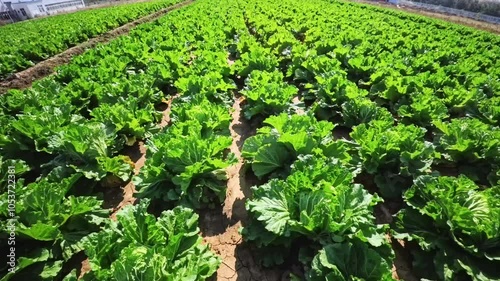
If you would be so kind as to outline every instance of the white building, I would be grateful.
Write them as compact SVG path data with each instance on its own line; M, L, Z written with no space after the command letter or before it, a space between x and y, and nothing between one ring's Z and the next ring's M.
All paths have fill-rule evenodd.
M85 7L85 4L83 0L3 0L3 7L0 7L0 11L8 11L13 18L17 18L17 20L22 20L29 19L37 17L50 15L61 12L74 10Z

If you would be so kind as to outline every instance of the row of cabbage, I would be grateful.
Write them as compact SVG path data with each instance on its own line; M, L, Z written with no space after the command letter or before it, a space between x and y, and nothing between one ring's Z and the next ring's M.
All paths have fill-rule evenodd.
M4 78L11 74L28 68L33 65L80 43L146 15L180 2L179 0L157 0L141 3L136 3L83 11L32 20L7 25L0 27L0 36L2 40L0 44L0 78Z
M35 83L33 87L22 91L13 90L2 96L1 133L2 183L1 241L13 240L14 246L4 242L0 247L4 253L14 249L15 271L8 263L2 262L2 280L75 280L79 277L85 280L204 280L214 274L221 260L211 252L208 245L203 245L199 234L197 209L220 203L225 195L225 168L236 161L234 155L226 153L233 139L229 135L231 91L235 87L233 82L225 78L229 73L225 48L224 17L231 6L223 5L217 9L209 8L211 3L203 2L174 11L158 21L140 26L129 35L86 52L58 70L56 74ZM135 182L140 202L134 206L126 206L116 214L116 220L111 219L106 194L122 192L119 188L131 180ZM140 140L147 141L147 160L140 174L134 176L134 163L125 153ZM177 96L171 107L170 123L162 129L163 109L173 96ZM80 272L81 257L89 259L90 272ZM9 175L17 179L13 189ZM159 201L164 204L150 204L151 200Z
M493 35L423 18L350 3L317 0L272 2L256 0L246 3L240 2L248 29L261 44L250 47L249 56L258 57L258 69L268 73L251 73L247 81L246 96L253 101L255 80L265 82L258 99L265 126L245 142L243 153L256 176L266 179L267 183L254 188L254 198L246 204L254 222L243 231L248 241L255 241L267 255L269 264L282 263L295 254L305 265L305 278L309 280L353 280L391 280L391 256L381 232L406 243L416 277L431 280L498 280L499 242L500 186L500 91L499 38ZM389 210L395 213L388 224L374 225L371 208L382 199L396 207ZM370 195L357 186L363 182L365 189L382 197ZM254 109L250 104L246 116L251 117ZM293 98L298 89L300 102ZM291 113L300 105L299 115Z

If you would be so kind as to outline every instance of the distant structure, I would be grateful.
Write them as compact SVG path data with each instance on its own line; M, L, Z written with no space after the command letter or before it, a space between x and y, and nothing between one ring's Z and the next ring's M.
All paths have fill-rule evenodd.
M61 12L74 10L85 7L85 4L83 0L0 0L0 18L5 19L10 19L13 21L19 21L33 18L43 16L55 14Z
M423 4L424 0L417 0L419 1L414 0L410 1L406 0L389 0L389 3L408 7L432 11L440 13L444 13L462 17L465 17L477 20L496 24L500 24L500 16L495 16L491 15L496 13L500 15L500 0L472 2L466 2L470 0L454 0L451 2L470 3L482 3L486 9L487 13L483 12L479 13L477 12L473 12L474 8L473 6L468 10L451 8L439 5L424 3ZM425 0L426 1L435 1L433 0Z

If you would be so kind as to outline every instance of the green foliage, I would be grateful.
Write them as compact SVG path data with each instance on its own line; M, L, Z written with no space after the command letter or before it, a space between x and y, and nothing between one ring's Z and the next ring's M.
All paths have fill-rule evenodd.
M258 46L259 45L252 44L247 51L243 52L241 59L235 62L233 68L236 73L242 77L247 77L252 71L257 70L271 72L277 69L278 65L278 61L276 57L271 53L269 49Z
M435 119L434 124L438 130L436 135L435 142L443 153L444 159L456 162L464 161L473 162L483 159L492 160L496 162L500 157L500 131L495 127L482 123L480 120L471 118L462 118L458 119L454 119L450 122L443 122Z
M396 168L405 175L417 172L423 172L428 168L432 162L432 155L434 151L432 144L424 142L422 140L425 130L412 125L408 126L402 125L393 126L389 123L381 121L374 121L368 124L362 124L354 128L351 137L360 147L359 151L361 159L363 159L363 167L369 174L374 174L382 168L387 169L392 166Z
M352 242L347 242L325 246L314 258L311 265L311 269L305 278L310 281L335 280L370 280L374 281L383 280L393 280L391 272L391 264L388 260L375 250L370 248L367 244L355 240Z
M405 200L410 206L399 213L395 222L395 231L399 238L415 239L425 252L416 252L415 255L425 256L432 261L433 259L437 272L437 278L434 272L421 273L425 275L429 274L428 278L436 278L449 280L464 272L468 274L473 280L495 280L500 278L496 265L500 257L500 237L498 217L500 216L500 189L496 187L482 189L466 176L452 177L439 177L423 176L416 179L415 183L405 194Z
M233 153L226 154L228 149L232 142L228 129L231 118L227 109L223 106L210 103L204 98L197 98L186 104L181 104L172 111L172 119L175 123L163 132L154 136L147 142L148 148L145 166L141 174L133 179L137 187L139 197L161 198L167 201L179 202L198 208L214 202L223 202L225 195L226 168L237 161Z
M297 94L298 90L297 88L282 81L284 78L282 73L277 71L269 72L253 70L245 81L246 86L242 93L242 94L246 99L246 104L244 108L245 118L250 119L254 116L260 114L267 117L267 116L281 113L291 107L293 97Z
M378 216L381 197L393 199L385 206L390 209L404 207L392 226L395 239L403 239L412 251L413 273L426 280L497 280L498 251L498 186L500 182L498 135L498 94L500 90L500 39L474 30L403 13L347 2L315 0L302 1L290 0L212 1L200 0L149 23L139 25L128 34L75 57L52 76L35 82L29 90L12 90L0 97L0 170L15 175L19 209L19 271L4 278L15 280L77 280L77 272L67 259L84 248L93 268L83 280L204 280L214 273L220 261L201 244L196 216L186 205L201 210L224 202L227 168L238 161L228 148L243 144L242 155L260 181L246 201L249 218L242 232L246 241L254 243L263 265L302 263L305 280L389 280L394 256L387 241L388 225L381 224L389 218ZM132 143L141 138L147 147L146 162L134 179L140 199L157 198L155 206L166 210L158 219L147 213L147 201L126 209L97 234L81 239L100 228L105 215L93 185L113 194L107 183L113 178L128 179L133 165L125 155ZM6 227L9 176L1 178L2 229ZM251 122L233 119L231 108L241 93L244 112ZM42 39L47 42L62 38L57 30ZM60 24L61 29L76 24L84 28L95 21ZM440 174L462 175L456 178L432 178ZM230 126L242 139L230 138ZM80 41L71 39L63 47ZM35 44L24 51L36 50ZM259 126L260 117L268 118Z
M129 158L125 156L113 156L121 146L116 147L115 137L114 132L100 123L88 123L86 124L71 124L62 131L48 139L46 151L57 155L52 161L46 164L47 167L59 168L64 167L70 168L78 172L82 172L87 178L99 180L103 178L109 173L114 175L125 181L130 178L131 173L133 166Z
M381 200L376 196L370 195L361 185L353 184L353 174L342 166L338 160L333 158L321 158L310 155L299 157L292 167L291 174L284 180L273 179L264 185L253 187L253 198L246 203L246 207L253 218L252 223L241 231L246 239L253 241L260 247L278 246L282 249L279 254L274 254L273 261L268 257L264 262L269 264L282 262L289 251L293 241L305 238L313 244L301 244L301 250L304 254L302 260L307 268L311 268L308 274L308 280L320 280L331 275L334 268L332 263L337 264L343 271L340 275L347 279L351 275L361 278L366 277L360 265L351 261L345 264L324 260L325 250L319 252L310 265L307 264L314 258L304 253L312 251L316 252L319 245L324 246L329 256L331 248L340 248L343 252L335 254L340 258L343 254L349 256L350 249L344 247L354 241L361 250L371 252L373 248L379 248L383 252L389 249L384 241L383 233L374 223L373 206ZM369 265L381 272L379 276L390 274L390 270L386 260L378 264ZM390 254L390 250L384 254ZM356 267L351 268L354 263Z
M449 117L448 110L445 104L430 91L429 90L422 93L416 93L411 95L411 104L407 105L402 105L398 110L398 115L404 119L410 120L409 122L425 127L430 126L431 122L435 120L441 120L445 119Z
M218 134L223 135L229 135L229 126L232 118L227 107L221 104L212 103L202 95L195 95L197 96L192 96L186 99L177 99L173 101L170 117L172 123L175 124L193 121L197 121L198 124L202 126L202 131L199 133L204 137Z
M263 121L268 125L259 129L256 135L251 137L246 140L243 146L242 155L252 165L252 169L256 176L260 178L273 173L286 175L289 171L289 167L297 158L301 154L318 154L330 157L334 156L344 161L348 162L350 159L347 153L347 145L339 141L333 141L332 131L335 125L326 121L318 121L311 115L290 115L283 113L277 116L272 116Z
M37 278L41 280L50 280L58 275L62 267L63 262L68 260L75 254L83 250L82 239L90 233L98 230L100 225L108 215L108 211L101 208L102 201L92 196L74 196L72 190L81 178L82 174L75 174L56 183L47 178L43 178L36 182L24 185L22 180L17 181L15 188L0 194L1 210L0 214L2 230L0 236L5 242L10 235L10 231L15 231L16 235L16 252L19 256L16 272L5 275L2 280L8 280L12 278ZM2 248L2 252L7 252L10 246L6 243ZM10 204L14 204L14 208L10 208ZM10 192L15 189L15 194ZM12 230L12 224L16 227Z
M91 10L27 21L4 26L0 28L0 37L5 38L0 45L0 77L4 77L11 73L25 69L40 61L44 60L67 49L72 46L113 29L133 20L174 4L180 1L163 0L146 3L138 3ZM59 26L54 30L52 26ZM23 36L17 36L22 32Z
M362 161L363 170L370 174L376 175L375 180L383 196L395 198L400 195L404 186L400 184L407 177L429 173L432 164L439 155L431 143L423 140L425 129L411 125L407 126L402 124L393 127L392 122L375 120L367 124L362 124L354 127L351 137L359 146L359 157Z
M140 106L137 99L128 97L127 99L114 104L103 104L91 111L91 116L95 118L93 120L104 124L108 127L114 127L114 134L122 134L126 137L131 137L131 140L128 140L127 143L134 143L136 139L143 139L150 136L153 133L159 130L158 124L161 119L161 114L154 109L153 105L149 103L145 106Z
M478 117L493 125L500 126L500 97L493 97L490 99L486 99L481 101L478 106L479 115Z
M215 272L222 261L209 250L208 246L204 245L197 226L199 216L190 209L182 207L177 207L172 210L165 211L157 218L147 213L148 200L142 200L137 206L128 205L117 213L117 222L109 221L106 228L99 232L90 235L84 240L85 251L89 258L91 271L84 276L82 280L205 280Z
M368 99L364 98L357 98L355 99L351 99L347 101L342 104L342 110L341 114L344 121L344 125L348 127L352 127L364 123L368 123L373 120L380 120L389 123L393 122L393 118L389 111L386 109L378 106L373 102Z
M176 88L180 90L183 96L203 95L213 102L217 102L230 103L230 98L228 95L228 91L235 88L233 84L226 81L221 73L215 72L210 72L202 76L195 74L184 77L179 78L175 83Z

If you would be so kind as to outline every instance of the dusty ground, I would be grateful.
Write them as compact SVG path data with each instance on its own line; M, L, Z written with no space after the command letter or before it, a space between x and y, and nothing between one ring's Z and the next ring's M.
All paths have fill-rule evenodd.
M411 265L411 256L407 248L405 248L405 243L401 240L397 240L393 238L390 238L392 247L395 253L396 258L395 258L393 266L393 278L398 280L411 281L419 281L419 277L418 279L413 272Z
M233 120L230 128L233 141L230 149L238 158L239 162L227 169L228 177L226 199L221 210L213 210L201 216L200 221L200 226L205 242L211 244L212 250L221 257L223 261L214 280L229 281L256 281L267 280L271 281L286 280L288 273L282 270L275 270L265 269L260 266L253 255L251 247L243 243L242 238L238 231L247 218L247 213L245 207L245 199L251 196L250 187L255 184L255 180L246 176L243 170L243 160L241 157L241 150L244 140L255 133L255 129L251 127L241 114L240 99L236 99L233 108Z
M68 63L72 57L82 54L88 49L92 48L101 43L106 43L118 37L119 36L128 34L133 28L140 24L153 21L171 11L187 5L193 2L194 0L185 1L136 20L103 34L71 48L53 57L39 63L25 70L11 75L3 81L0 81L0 94L4 93L9 89L21 89L30 87L33 81L40 79L53 73L56 67Z

